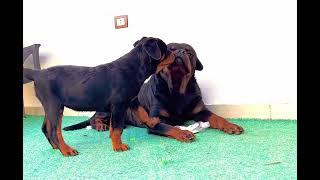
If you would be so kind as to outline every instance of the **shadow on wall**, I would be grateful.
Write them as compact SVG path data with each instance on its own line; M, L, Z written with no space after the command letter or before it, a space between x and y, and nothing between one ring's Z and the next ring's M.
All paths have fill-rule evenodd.
M217 94L217 89L215 85L212 81L202 81L198 79L197 80L197 81L201 91L203 101L206 105L210 105L215 104L215 98ZM210 104L209 102L210 100Z
M44 66L45 68L47 63L48 65L49 59L53 56L48 53L39 53L39 58L41 70ZM32 68L32 70L34 66L33 61L33 55L31 54L26 60L23 65L26 68Z

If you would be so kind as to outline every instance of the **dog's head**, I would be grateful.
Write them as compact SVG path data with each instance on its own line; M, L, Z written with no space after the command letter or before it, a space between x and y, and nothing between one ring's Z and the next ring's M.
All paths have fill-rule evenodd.
M167 46L170 51L174 51L179 49L183 49L189 56L191 63L193 71L196 70L200 71L203 70L203 66L199 59L198 58L196 52L192 46L188 44L184 43L171 43L167 45Z
M160 72L159 72L162 77L167 83L170 91L171 91L184 95L186 91L187 86L191 78L194 77L195 71L196 70L202 71L203 67L203 66L198 58L196 53L192 46L189 45L184 43L171 43L167 45L168 49L173 53L175 58L174 62L163 68L162 68Z
M173 57L171 52L167 47L167 46L162 40L158 38L148 37L144 37L134 43L133 46L137 49L139 50L139 55L141 60L145 61L147 61L142 63L144 64L142 65L149 64L149 67L153 74L157 70L157 66L161 66L161 63L169 64L173 62L174 61L174 57Z

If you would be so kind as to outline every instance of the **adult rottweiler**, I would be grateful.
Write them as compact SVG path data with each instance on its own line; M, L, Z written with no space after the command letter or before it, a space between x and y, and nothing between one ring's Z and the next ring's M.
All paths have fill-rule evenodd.
M112 141L113 150L118 151L126 151L129 147L121 142L121 137L122 131L125 123L123 117L132 100L138 93L141 86L150 75L156 72L158 65L169 63L174 61L174 57L168 49L166 45L161 39L149 37L145 37L134 43L135 47L128 53L116 60L112 62L93 67L73 66L57 66L42 70L33 70L24 68L24 78L34 81L36 97L40 100L45 112L44 122L41 129L54 149L59 149L64 156L73 156L79 154L76 150L67 145L64 141L61 131L61 126L64 106L77 111L92 111L107 112L111 113L110 119L111 123L110 132L110 137ZM140 108L131 108L138 117L143 113Z
M152 75L150 79L147 83L143 84L138 95L138 100L142 108L144 108L152 118L159 118L161 122L153 128L148 128L148 132L150 133L172 137L180 141L186 142L191 141L195 136L191 131L177 129L174 125L181 125L191 119L204 122L209 121L211 128L221 130L229 134L241 134L244 128L229 122L225 119L215 114L207 109L203 102L200 90L195 77L195 70L202 70L203 66L197 56L195 51L192 46L184 43L171 43L166 46L175 54L175 61L168 66L163 67L159 73ZM102 112L96 112L90 119L81 123L64 128L64 130L73 130L83 128L90 124L99 131L106 130L109 120L110 114ZM128 124L140 127L145 127L145 126L141 118L137 117L129 107L126 113L126 124Z

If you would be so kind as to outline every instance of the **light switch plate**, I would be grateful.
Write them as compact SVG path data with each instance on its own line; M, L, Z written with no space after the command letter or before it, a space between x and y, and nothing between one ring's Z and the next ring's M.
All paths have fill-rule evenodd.
M122 15L120 16L115 16L114 18L115 28L118 29L123 28L127 28L128 26L128 15Z

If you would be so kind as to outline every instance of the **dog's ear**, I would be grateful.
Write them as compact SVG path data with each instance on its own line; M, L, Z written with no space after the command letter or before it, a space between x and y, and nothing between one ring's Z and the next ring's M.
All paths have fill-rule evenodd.
M168 50L173 51L177 49L177 47L178 43L171 43L167 44L167 46Z
M137 40L133 45L135 48L136 46L140 41L141 40Z
M203 66L199 59L196 57L196 65L195 70L201 71L202 69L203 71Z
M153 39L151 39L147 40L142 46L145 52L152 58L156 60L160 60L162 56L162 52L159 46L158 45L158 41L159 40L151 38Z
M141 39L136 41L133 45L135 48L137 44L142 40L146 38L147 37L142 37Z
M160 48L162 55L163 53L166 57L168 55L169 51L167 46L166 43L159 39L158 38L157 44L158 42L158 47Z

